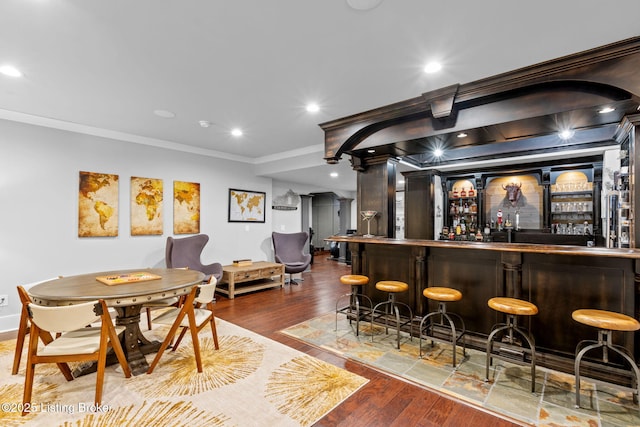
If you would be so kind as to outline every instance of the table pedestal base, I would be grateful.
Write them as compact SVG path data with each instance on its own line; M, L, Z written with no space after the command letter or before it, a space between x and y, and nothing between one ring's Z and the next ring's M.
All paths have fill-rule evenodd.
M125 327L125 331L119 335L124 354L128 362L133 375L138 375L146 373L149 367L148 363L144 355L157 352L162 342L148 340L142 333L140 329L140 313L142 308L141 304L131 306L115 307L118 314L116 320L116 325ZM81 364L73 372L73 376L77 377L98 371L95 362ZM111 350L107 356L107 366L118 363L117 357Z

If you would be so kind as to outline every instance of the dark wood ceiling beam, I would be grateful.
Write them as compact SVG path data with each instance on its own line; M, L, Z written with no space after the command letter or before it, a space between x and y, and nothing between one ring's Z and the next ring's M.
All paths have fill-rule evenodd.
M504 128L510 131L509 139L549 133L555 115L584 110L611 102L629 101L633 112L640 99L640 36L619 42L463 85L455 85L427 93L421 96L319 125L325 132L325 158L330 164L339 161L342 155L366 148L397 144L407 151L405 142L440 136L451 141L450 134L454 132L485 128L490 135L505 135L500 129L489 129L497 125L544 117L548 119L535 126L522 126L523 133L518 135L513 125ZM580 119L583 126L602 125L602 118L585 112ZM461 140L458 145L469 144ZM481 145L487 141L475 141Z

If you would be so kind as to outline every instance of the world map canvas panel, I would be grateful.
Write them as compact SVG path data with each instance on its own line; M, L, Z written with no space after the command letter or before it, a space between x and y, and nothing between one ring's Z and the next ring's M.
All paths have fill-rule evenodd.
M159 179L136 177L131 177L131 199L130 203L131 209L131 236L148 235L163 235L163 180Z
M174 198L173 202L174 208L174 234L195 234L200 232L200 184L180 181L174 181Z
M229 213L228 222L265 222L265 203L266 193L262 192L233 189L229 189Z
M119 175L81 171L79 172L78 213L78 237L109 237L118 236L118 212L119 204L118 200L119 184Z

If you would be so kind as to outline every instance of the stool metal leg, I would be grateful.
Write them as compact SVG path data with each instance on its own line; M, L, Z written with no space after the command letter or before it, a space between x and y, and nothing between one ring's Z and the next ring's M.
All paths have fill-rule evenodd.
M356 323L356 336L359 336L359 324L361 316L360 312L361 306L359 298L360 296L364 300L368 301L368 307L370 311L373 306L373 303L369 297L363 294L358 293L358 289L359 285L354 285L352 288L352 292L344 295L338 298L336 302L336 308L335 325L335 329L337 332L338 317L338 313L346 311L346 314L349 319L350 324L354 317L355 317ZM349 297L349 305L341 309L338 308L340 301L345 297ZM352 315L355 310L355 316L354 316Z
M388 334L388 315L393 314L396 320L397 340L397 349L400 350L400 329L403 324L401 321L398 306L404 306L408 311L409 315L410 337L412 341L412 320L413 316L411 308L408 305L401 302L397 302L395 298L395 294L390 293L387 301L384 301L376 304L371 313L371 328L373 331L373 323L375 319L375 313L380 306L385 306L385 312L384 316L385 320L385 333ZM372 343L373 341L373 332L372 334Z
M448 313L446 310L446 304L443 302L439 302L439 306L438 311L430 313L422 319L419 329L419 355L422 359L422 332L424 328L424 323L429 319L431 330L433 334L433 317L440 315L440 325L444 326L444 319L446 319L449 325L451 332L451 340L453 355L453 367L456 368L456 347L458 339L462 337L466 331L464 322L460 316L454 313ZM458 337L455 325L451 316L455 316L459 321L462 326L462 330L459 337ZM466 356L466 345L463 339L463 356Z
M494 337L499 333L506 330L508 333L509 344L514 345L514 337L513 333L515 332L525 339L530 349L531 355L531 383L532 381L531 391L535 393L535 370L536 366L535 343L533 337L524 330L517 326L517 319L515 315L508 315L508 319L507 323L494 329L490 334L487 340L486 353L486 370L485 381L489 381L489 374L491 362L494 356L492 354Z
M576 346L576 359L574 365L574 369L576 381L576 408L580 408L580 362L586 353L594 349L603 348L603 362L608 363L608 350L611 350L623 357L630 366L634 375L633 388L633 402L638 404L637 400L640 395L640 370L632 357L626 348L612 344L612 331L608 330L598 330L598 341L592 341L588 340L582 341ZM591 342L594 344L587 345L580 350L582 346Z

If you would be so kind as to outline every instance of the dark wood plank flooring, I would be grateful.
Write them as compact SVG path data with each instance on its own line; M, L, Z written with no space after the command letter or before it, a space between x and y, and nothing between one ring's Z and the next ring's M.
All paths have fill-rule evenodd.
M286 285L284 289L274 289L236 296L233 301L218 295L216 306L216 316L313 356L370 379L369 383L317 423L316 426L471 426L480 426L505 427L518 425L434 392L384 374L358 363L344 359L330 352L308 345L277 332L305 320L335 310L335 302L339 296L348 292L349 288L339 283L339 276L350 273L350 266L328 259L328 253L320 253L315 256L311 271L303 274L304 281L297 285Z
M328 259L328 253L317 253L311 271L303 274L304 281L297 285L287 285L282 289L278 288L239 295L233 300L217 294L216 313L218 317L367 378L370 380L368 384L318 422L315 426L347 426L351 427L368 426L478 426L509 427L518 425L440 394L384 374L358 363L344 359L330 352L308 345L277 332L308 319L335 310L335 302L339 296L349 291L348 287L339 283L339 276L350 273L350 266ZM0 339L14 338L16 333L0 333Z

